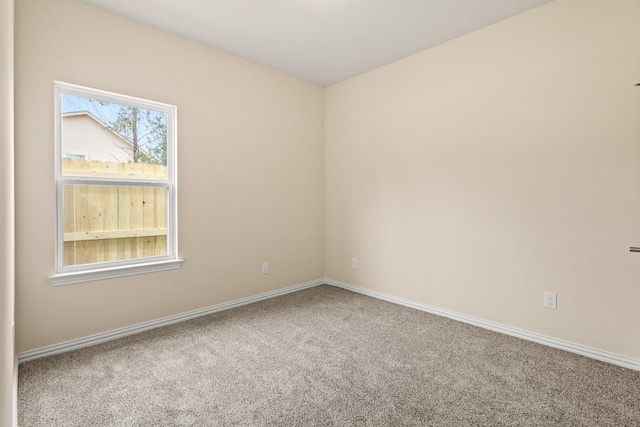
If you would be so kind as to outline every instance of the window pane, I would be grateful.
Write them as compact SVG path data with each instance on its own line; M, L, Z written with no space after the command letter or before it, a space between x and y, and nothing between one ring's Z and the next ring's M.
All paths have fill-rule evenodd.
M149 179L149 174L155 175L151 179L166 179L167 151L167 114L164 112L66 94L61 94L62 114L61 122L62 132L61 151L63 159L63 175L114 177L113 173L122 175L121 178L136 179ZM76 165L73 161L82 159L89 161L90 167L82 162Z
M63 238L64 242L63 265L67 266L163 255L167 255L167 187L69 185L64 185L63 190Z

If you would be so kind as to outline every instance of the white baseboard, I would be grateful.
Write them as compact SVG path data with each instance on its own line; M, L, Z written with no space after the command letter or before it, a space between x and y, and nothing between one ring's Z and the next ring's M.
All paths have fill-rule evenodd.
M113 340L145 331L196 318L221 311L272 298L290 293L324 284L325 280L319 279L313 281L265 293L220 304L159 319L109 331L57 344L23 352L18 354L18 363L22 363L41 358L82 348Z
M627 368L640 371L640 360L555 338L532 332L473 317L447 310L442 309L388 294L356 286L330 279L325 279L324 283L383 300L445 317L483 328L548 346Z
M18 363L22 363L32 360L78 349L105 342L160 327L192 319L221 311L226 310L324 284L330 285L372 297L470 324L476 326L566 351L634 370L640 371L640 360L555 338L439 308L403 298L330 279L320 279L297 285L196 310L98 334L24 352L18 354Z

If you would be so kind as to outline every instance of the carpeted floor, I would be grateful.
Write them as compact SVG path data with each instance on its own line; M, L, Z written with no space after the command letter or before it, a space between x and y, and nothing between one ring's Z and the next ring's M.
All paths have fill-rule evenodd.
M19 369L19 423L20 427L43 426L348 426L640 426L640 372L625 369L329 286L321 286L91 347L22 364Z

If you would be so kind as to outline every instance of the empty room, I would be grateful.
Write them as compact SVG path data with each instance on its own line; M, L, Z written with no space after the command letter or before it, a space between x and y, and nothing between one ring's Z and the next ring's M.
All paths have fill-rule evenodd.
M240 0L0 0L0 426L304 426L308 425L431 426L640 426L640 1L636 0Z

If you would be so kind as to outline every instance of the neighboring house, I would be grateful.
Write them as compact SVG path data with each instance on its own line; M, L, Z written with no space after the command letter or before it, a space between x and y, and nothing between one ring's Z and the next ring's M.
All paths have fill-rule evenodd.
M62 157L66 158L107 161L114 162L133 162L133 144L116 132L112 131L105 123L87 111L63 113L62 136Z

